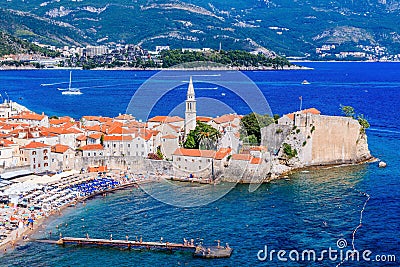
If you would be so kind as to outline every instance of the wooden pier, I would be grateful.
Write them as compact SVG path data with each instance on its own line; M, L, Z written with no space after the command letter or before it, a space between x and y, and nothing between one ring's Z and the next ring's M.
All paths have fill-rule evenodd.
M52 240L36 240L39 242L54 243L60 245L99 246L103 246L118 247L122 248L131 249L164 250L168 250L173 251L180 250L192 252L194 256L198 257L209 258L226 258L231 256L233 250L229 246L225 247L221 246L205 247L201 245L196 246L192 243L188 242L184 244L182 243L158 242L153 242L121 240L103 239L84 238L68 237L61 237L58 241Z

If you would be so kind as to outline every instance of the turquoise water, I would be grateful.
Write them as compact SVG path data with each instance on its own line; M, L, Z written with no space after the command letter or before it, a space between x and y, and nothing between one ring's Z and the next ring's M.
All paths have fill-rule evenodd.
M267 245L269 249L299 250L312 249L319 251L330 248L337 249L336 240L343 238L351 245L353 231L359 224L361 210L367 198L364 193L371 196L365 207L362 225L355 235L355 247L359 250L370 249L374 255L392 254L397 256L397 263L359 262L347 262L343 266L398 266L400 258L400 188L399 184L400 168L400 103L400 63L307 63L317 69L313 71L268 72L250 72L245 74L255 80L268 100L273 113L285 113L298 108L298 96L302 94L304 107L314 106L327 114L340 114L339 104L353 105L358 111L365 114L372 124L368 134L371 153L389 163L387 168L379 169L376 163L338 168L332 168L294 174L288 178L262 185L258 190L250 193L247 185L238 185L224 197L208 205L194 208L178 208L161 203L139 189L132 189L115 192L105 198L97 197L78 207L65 210L63 216L49 220L37 234L37 238L47 238L49 230L56 236L60 230L64 236L85 236L87 232L92 237L107 238L112 234L114 239L124 239L127 233L131 238L143 236L143 240L159 240L162 236L164 241L182 242L182 238L203 239L205 244L213 244L217 238L235 248L231 258L214 260L194 259L190 253L168 252L129 251L109 248L85 248L70 246L63 247L39 243L28 243L0 257L0 266L117 266L335 266L340 261L304 262L281 262L276 259L272 262L258 260L257 253ZM132 93L139 85L140 77L149 77L150 72L81 72L75 75L89 76L105 83L109 80L128 80L131 87L112 87L87 89L82 98L61 98L56 90L39 86L46 80L60 81L67 71L42 71L0 72L1 85L13 99L21 97L24 104L38 112L45 111L51 114L63 114L78 117L84 114L92 114L112 116L125 111L120 108L128 104ZM224 99L219 93L214 95L223 101L229 102L231 98L227 93ZM154 183L154 190L168 192L160 185ZM298 84L305 79L311 82L307 87ZM199 92L204 95L215 94L210 89ZM180 93L173 96L176 105L180 100ZM182 196L189 189L182 187ZM238 113L246 108L237 106ZM212 190L224 190L218 187Z

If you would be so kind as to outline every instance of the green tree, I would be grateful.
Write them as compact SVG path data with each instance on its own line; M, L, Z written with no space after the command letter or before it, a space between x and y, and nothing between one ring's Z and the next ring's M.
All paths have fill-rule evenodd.
M259 143L256 136L254 135L250 135L243 138L243 144L252 146L256 145L260 144Z
M241 124L240 133L243 140L246 136L249 136L254 135L256 138L258 143L262 142L261 141L261 128L265 127L272 123L274 123L274 118L273 118L267 114L265 115L261 115L253 112L244 116L241 120Z
M185 149L186 148L195 148L208 149L212 149L216 147L216 143L221 136L221 133L217 130L208 124L197 121L197 122L196 126L194 130L190 131L184 144Z
M286 154L289 159L293 158L293 157L297 156L297 151L296 149L292 149L291 145L286 143L283 143L283 150L285 154Z
M275 123L278 124L278 120L280 117L280 115L278 114L274 114L273 117Z
M162 153L160 145L159 147L158 145L156 153L157 155L160 159L164 159L164 155Z
M193 131L191 131L188 135L185 141L183 146L185 147L183 148L194 149L198 148L198 142L197 144L196 139Z
M359 114L357 117L357 119L359 123L361 126L361 132L364 133L365 133L365 130L370 127L370 125L366 118L365 118L363 114Z
M342 113L347 117L353 117L353 119L355 115L355 111L353 107L351 106L346 106L340 105Z

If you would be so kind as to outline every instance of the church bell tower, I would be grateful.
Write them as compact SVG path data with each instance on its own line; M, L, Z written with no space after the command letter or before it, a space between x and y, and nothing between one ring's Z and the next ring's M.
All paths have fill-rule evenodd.
M190 79L187 92L186 106L185 115L185 136L187 136L191 130L194 130L196 126L196 104L194 88L192 80L192 76L190 76Z

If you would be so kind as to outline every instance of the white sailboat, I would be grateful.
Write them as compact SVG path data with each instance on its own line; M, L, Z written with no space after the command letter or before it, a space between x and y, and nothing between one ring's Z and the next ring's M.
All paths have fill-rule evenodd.
M72 81L72 71L70 71L70 76L68 89L63 89L59 88L57 89L62 91L62 95L81 95L82 93L79 88L73 88L71 87Z

